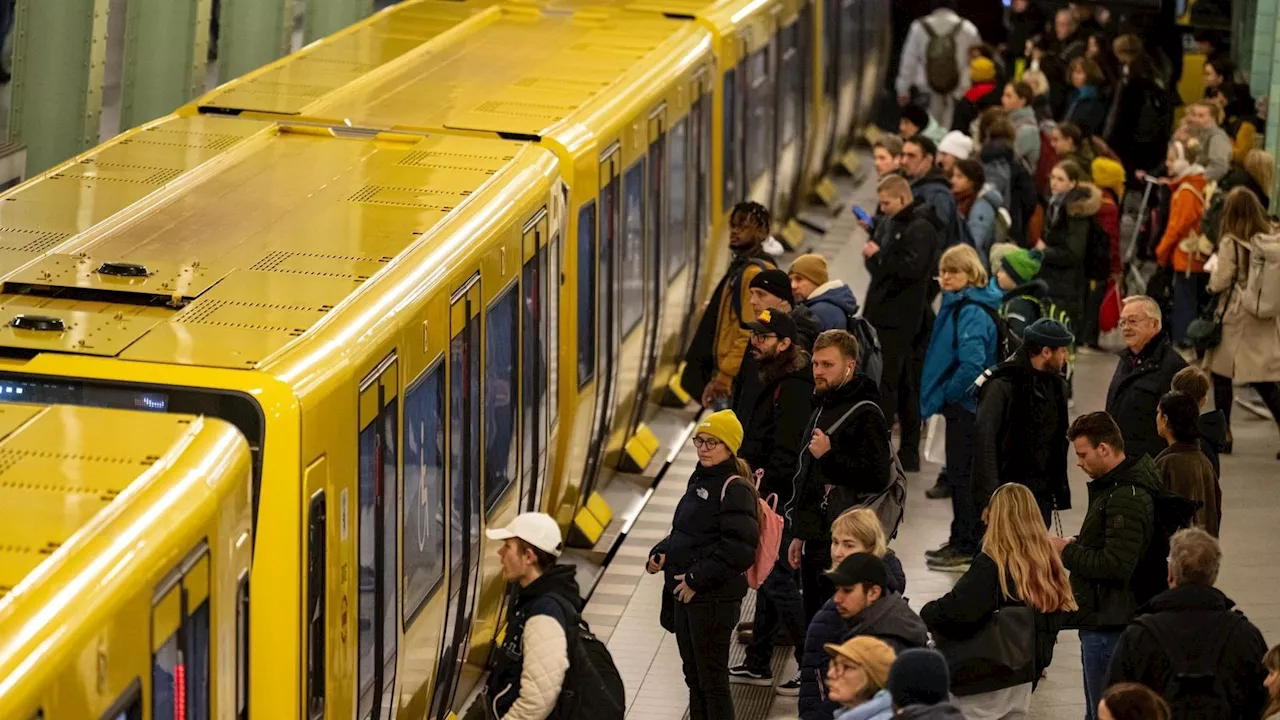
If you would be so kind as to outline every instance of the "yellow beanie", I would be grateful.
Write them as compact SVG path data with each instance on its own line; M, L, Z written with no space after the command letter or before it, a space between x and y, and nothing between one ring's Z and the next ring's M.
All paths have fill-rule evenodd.
M807 254L797 257L791 264L788 274L797 274L819 286L828 282L829 276L826 260L822 255L814 254Z
M733 410L721 410L707 416L698 424L695 434L704 434L709 435L723 442L732 454L736 455L740 449L743 438L743 429Z
M1091 170L1095 185L1101 188L1110 189L1115 192L1118 199L1123 198L1126 174L1121 164L1107 157L1096 157L1092 163Z
M977 56L970 61L970 67L971 79L973 83L990 82L995 80L995 66L992 60L983 56Z

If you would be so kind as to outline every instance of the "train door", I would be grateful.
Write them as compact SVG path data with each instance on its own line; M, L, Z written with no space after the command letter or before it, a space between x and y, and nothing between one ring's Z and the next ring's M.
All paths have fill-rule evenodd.
M627 433L629 438L642 420L655 373L660 344L659 335L662 330L667 283L663 275L664 243L674 241L667 237L663 223L666 208L667 108L664 104L651 113L648 122L648 166L647 179L640 179L638 188L636 178L645 178L642 162L634 165L625 178L624 215L627 219L625 230L629 236L638 231L643 232L644 243L644 305L646 309L645 337L636 394ZM640 219L642 227L635 227L635 219ZM623 267L631 268L625 261ZM639 217L632 216L639 210Z
M550 282L549 218L545 209L535 215L523 228L522 241L523 268L521 282L523 302L521 321L521 350L522 442L520 500L518 504L521 511L541 511L544 489L549 426L548 401L548 366L547 357L551 326L547 303L553 289Z
M746 58L743 66L745 70L745 92L747 106L743 114L746 120L744 169L745 173L745 188L748 198L767 205L773 201L772 189L774 158L773 153L775 129L775 95L777 88L776 28L770 28L766 42L752 53L746 34L741 41Z
M479 563L481 452L481 310L483 304L478 273L453 294L450 308L449 397L449 496L446 501L449 512L448 556L449 565L446 613L429 719L442 720L449 714L467 651L474 607Z
M399 429L398 362L392 353L361 381L359 397L358 476L359 491L357 519L359 608L357 693L358 697L358 718L376 720L394 716L394 691L398 636L397 591L398 587L397 550L397 508Z
M774 169L773 197L770 207L777 221L792 216L792 196L799 178L803 156L803 145L806 95L804 91L805 75L811 67L804 54L808 48L804 37L809 16L803 10L798 16L779 28L777 35L777 53L776 128L773 147Z
M617 306L615 301L618 275L616 257L619 223L620 146L614 143L602 156L599 167L600 187L598 218L597 273L597 351L596 366L598 373L596 400L586 466L581 491L584 498L593 491L607 448L609 432L612 422L617 390L617 360L620 338Z

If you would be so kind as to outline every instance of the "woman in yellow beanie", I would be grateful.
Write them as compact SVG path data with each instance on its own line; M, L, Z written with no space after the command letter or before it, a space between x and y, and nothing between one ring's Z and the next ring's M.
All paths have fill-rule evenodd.
M868 636L856 636L839 645L827 644L825 649L831 658L827 671L827 690L829 699L839 703L841 707L832 720L889 720L894 714L890 693L885 688L889 671L896 657L893 649L882 640Z
M708 415L697 426L693 440L699 462L674 513L671 533L651 550L647 571L666 573L661 621L664 628L675 633L682 661L692 716L709 720L734 720L734 711L728 674L730 639L739 619L741 601L748 590L744 572L753 565L760 534L759 503L747 464L736 456L743 439L743 428L733 411L725 410Z

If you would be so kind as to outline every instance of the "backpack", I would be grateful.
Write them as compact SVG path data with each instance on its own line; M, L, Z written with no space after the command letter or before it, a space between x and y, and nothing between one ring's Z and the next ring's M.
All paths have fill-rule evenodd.
M1111 238L1094 216L1089 219L1088 233L1085 251L1084 266L1086 280L1095 281L1105 281L1111 276Z
M1137 604L1142 605L1158 594L1168 589L1167 574L1170 537L1179 530L1190 527L1195 515L1203 503L1185 498L1175 493L1121 480L1120 484L1129 485L1149 493L1154 501L1154 525L1152 534L1130 580L1130 586Z
M858 369L879 385L881 380L883 368L883 358L882 349L877 332L872 324L863 317L850 313L846 313L846 329L857 339L859 348Z
M778 559L784 522L782 517L777 512L777 494L771 494L767 500L759 495L759 483L764 471L758 469L754 476L754 486L759 507L760 533L753 564L745 573L749 588L758 589L768 577ZM723 501L729 484L735 480L747 480L736 475L727 479L722 487L721 500Z
M1272 234L1258 234L1249 240L1250 258L1245 290L1241 294L1243 309L1252 316L1261 319L1271 319L1280 316L1280 235Z
M961 309L967 305L972 305L981 309L992 321L996 330L996 350L997 362L1003 361L1016 353L1021 344L1017 337L1011 332L1006 318L1001 315L1000 311L965 298L956 303L955 315L953 321L953 345L958 347L958 320Z
M950 94L960 86L961 74L957 62L957 37L963 26L965 20L959 19L951 30L944 34L937 33L927 20L921 20L921 24L928 35L925 57L925 72L927 83L932 91L942 94Z
M998 208L994 218L993 245L1010 242L1013 222L1010 211L1004 207Z
M1207 259L1216 249L1216 242L1212 241L1207 234L1202 232L1199 223L1187 232L1185 236L1179 240L1178 249L1190 256L1196 256L1203 260ZM1190 192L1200 204L1202 213L1201 222L1203 222L1205 210L1208 206L1208 200L1212 197L1216 187L1216 183L1209 183L1204 194L1189 184L1183 184L1176 190L1174 195L1185 190Z
M1218 673L1222 658L1225 653L1231 633L1223 629L1220 623L1215 622L1207 640L1197 643L1190 649L1195 657L1188 657L1187 649L1175 646L1168 637L1163 627L1166 622L1153 615L1143 615L1134 619L1134 623L1147 631L1168 659L1170 676L1160 695L1170 704L1171 720L1188 720L1206 718L1228 718L1235 715L1229 694ZM1235 613L1222 613L1229 616Z
M555 709L548 720L624 720L626 706L625 688L621 677L607 647L591 631L587 623L567 599L551 592L550 596L558 603L565 615L566 635L569 663Z
M891 460L888 483L884 489L874 494L858 494L853 489L844 486L826 485L821 506L824 519L828 526L840 515L852 508L861 507L871 509L877 516L888 540L892 540L896 535L905 512L907 492L906 474L889 440L889 453ZM857 403L828 428L827 434L831 435L856 411L865 406L870 406L883 417L883 411L876 402L864 400Z

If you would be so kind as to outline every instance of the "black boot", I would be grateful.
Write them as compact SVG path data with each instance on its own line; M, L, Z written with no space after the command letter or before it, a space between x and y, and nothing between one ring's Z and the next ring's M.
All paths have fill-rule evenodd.
M945 469L938 474L935 485L926 491L926 497L933 499L941 499L950 498L952 494L952 490L948 483Z

